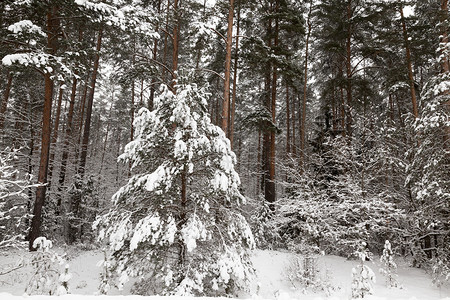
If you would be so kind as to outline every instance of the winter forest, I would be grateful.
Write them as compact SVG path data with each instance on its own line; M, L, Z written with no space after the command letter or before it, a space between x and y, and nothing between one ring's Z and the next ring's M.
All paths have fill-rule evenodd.
M8 286L20 286L16 295L78 294L85 286L71 283L77 267L89 265L96 286L88 294L160 295L289 299L280 287L273 293L262 293L268 286L260 275L281 276L278 282L300 293L291 299L313 299L311 295L335 299L394 299L393 292L409 299L406 274L423 276L429 292L411 295L424 299L450 298L450 77L449 8L446 0L1 0L0 11L0 297L15 294ZM329 271L321 263L335 261L352 269L340 277L339 267ZM275 259L290 256L284 268ZM376 298L375 272L378 286L385 293ZM334 283L333 278L349 284L347 289Z

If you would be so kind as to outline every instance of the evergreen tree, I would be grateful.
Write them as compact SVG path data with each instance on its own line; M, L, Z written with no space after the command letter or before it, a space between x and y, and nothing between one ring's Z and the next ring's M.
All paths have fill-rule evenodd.
M388 287L397 287L397 283L396 276L395 272L397 268L397 264L394 262L393 257L393 253L390 242L386 240L382 255L380 258L380 262L384 265L381 269L380 267L380 273L384 275L386 278L386 282Z
M145 108L141 109L135 121L136 138L128 144L120 159L131 163L135 174L113 197L114 204L110 212L96 221L101 228L100 237L109 241L112 254L111 266L118 276L122 285L128 276L139 276L140 280L135 286L135 292L141 294L217 295L231 294L237 288L247 288L252 271L247 251L254 247L253 236L245 219L239 211L239 206L245 200L239 191L239 177L234 168L236 158L222 130L211 122L206 110L206 91L193 84L176 85L176 95L164 86L154 103L154 111L150 112Z

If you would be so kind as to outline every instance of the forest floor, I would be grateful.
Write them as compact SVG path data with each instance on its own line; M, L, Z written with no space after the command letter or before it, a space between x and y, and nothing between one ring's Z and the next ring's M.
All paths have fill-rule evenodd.
M296 256L293 253L267 250L256 250L252 258L256 272L256 278L249 293L243 293L238 296L239 299L265 299L288 300L292 299L307 300L349 300L351 292L351 269L356 266L359 262L335 256L320 256L316 267L323 286L327 286L330 292L327 296L324 291L310 289L306 289L298 283L292 284L287 275L292 273ZM432 285L430 276L420 269L409 267L406 262L398 261L398 282L402 288L387 288L384 277L379 273L380 263L375 259L375 263L367 262L375 273L377 281L374 286L374 295L364 298L368 300L436 300L441 299L450 300L450 285L439 288ZM102 296L96 296L101 268L97 263L103 259L103 253L98 250L81 251L71 247L64 250L68 256L69 271L72 275L69 285L71 295L65 295L62 299L79 299L81 294L83 300L97 300L114 299L133 300L144 299L138 296L124 296L130 294L130 286L126 286L122 291L113 288L108 295L115 295L120 297ZM5 275L0 275L0 300L37 299L51 299L46 296L23 297L25 288L30 280L32 272L31 266L27 264L33 256L29 252L16 250L8 253L0 254L0 271L9 269L22 259L26 266ZM178 296L164 299L180 300ZM149 297L154 300L160 300L160 297ZM187 297L182 300L192 300L195 298ZM58 252L65 252L59 248Z

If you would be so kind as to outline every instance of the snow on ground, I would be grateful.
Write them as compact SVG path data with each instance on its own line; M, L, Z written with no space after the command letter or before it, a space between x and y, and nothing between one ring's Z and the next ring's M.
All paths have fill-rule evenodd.
M324 274L327 269L331 279L331 285L336 289L328 298L324 292L303 291L301 287L295 289L287 278L287 270L296 255L288 252L265 250L256 250L252 258L256 272L256 277L249 293L240 294L238 298L257 300L267 299L286 300L348 300L350 295L351 269L357 265L357 261L346 260L345 258L334 256L323 256L319 258L319 268ZM130 292L130 286L126 286L121 292L116 289L110 291L109 296L94 296L97 292L101 267L97 266L98 261L103 260L103 252L94 250L88 251L75 250L71 248L66 249L72 276L69 284L71 295L60 296L66 300L80 299L81 294L83 300L139 300L144 298L137 296L127 296ZM441 299L450 300L450 287L437 288L432 286L430 277L422 270L415 268L408 267L406 263L399 262L398 280L403 288L387 288L383 277L378 271L380 265L377 261L374 263L368 263L377 276L377 281L374 287L374 295L363 299L370 300L437 300ZM0 277L0 300L17 300L21 299L40 300L48 300L50 296L23 296L26 285L30 279L31 267L27 266ZM7 254L0 254L0 270L13 266L21 259L25 262L29 262L33 254L25 251L13 251ZM194 300L194 297L164 297L164 300ZM161 297L147 297L144 299L155 300L161 300ZM216 300L219 298L201 298L205 300ZM62 253L65 251L59 248L58 253Z

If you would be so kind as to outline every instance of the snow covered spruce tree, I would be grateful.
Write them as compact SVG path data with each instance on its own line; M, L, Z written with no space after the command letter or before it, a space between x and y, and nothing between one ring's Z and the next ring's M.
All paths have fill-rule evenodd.
M380 262L383 264L382 268L378 271L386 277L386 281L387 287L397 287L398 284L396 279L397 275L396 273L397 265L394 261L392 248L390 242L386 239L382 255L380 258Z
M135 284L134 292L139 294L190 295L225 295L247 287L253 271L248 251L254 247L254 240L249 225L239 211L239 206L245 199L238 190L240 179L234 168L236 158L224 133L220 128L212 124L207 112L206 91L193 84L180 84L175 87L178 92L174 93L167 87L162 86L160 95L155 98L153 112L142 107L135 121L136 137L126 147L119 159L131 163L134 175L113 197L114 204L110 212L98 219L95 225L100 227L100 238L108 241L112 255L111 266L119 280L119 288L131 276L137 276L141 279Z

